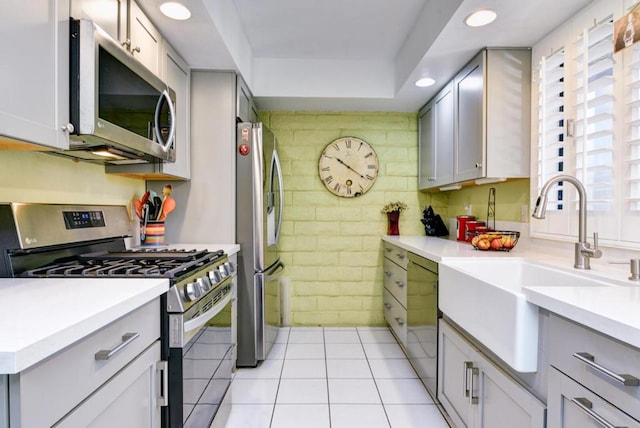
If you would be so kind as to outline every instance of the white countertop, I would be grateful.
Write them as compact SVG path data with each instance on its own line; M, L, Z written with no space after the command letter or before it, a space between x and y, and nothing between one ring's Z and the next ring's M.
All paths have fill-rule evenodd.
M169 281L165 279L51 279L2 278L0 282L0 374L13 374L22 371L159 296L168 290Z
M528 301L533 304L601 332L624 342L640 348L640 283L628 280L629 272L629 265L611 263L628 260L604 249L602 259L591 259L592 270L577 270L573 268L573 244L557 245L542 241L528 240L522 241L510 252L477 251L470 244L449 239L421 236L382 236L383 240L437 262L446 264L449 258L470 257L477 258L480 264L482 258L493 257L511 258L516 257L555 267L610 283L611 287L550 286L524 287L523 291Z

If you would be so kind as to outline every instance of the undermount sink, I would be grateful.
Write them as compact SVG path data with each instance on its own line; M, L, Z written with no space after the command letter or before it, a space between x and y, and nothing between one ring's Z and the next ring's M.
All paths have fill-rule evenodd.
M528 302L521 288L529 286L575 286L584 287L595 286L604 287L612 284L572 272L541 265L519 258L446 259L439 264L439 306L443 313L483 344L516 371L525 373L537 371L538 349L538 307Z

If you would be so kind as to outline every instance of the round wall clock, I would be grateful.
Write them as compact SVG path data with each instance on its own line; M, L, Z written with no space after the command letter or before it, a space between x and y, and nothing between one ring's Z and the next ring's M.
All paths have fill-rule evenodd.
M373 186L378 174L378 158L372 147L362 139L354 137L341 137L328 144L323 150L318 163L320 178L328 190L337 196L349 198L360 196L364 194Z

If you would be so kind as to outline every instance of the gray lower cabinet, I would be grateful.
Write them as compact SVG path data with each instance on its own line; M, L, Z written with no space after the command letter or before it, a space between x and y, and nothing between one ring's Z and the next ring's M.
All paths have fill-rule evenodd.
M161 380L166 373L160 354L160 302L155 299L37 364L17 374L5 377L8 381L8 426L12 428L49 427L124 427L128 428L157 427L161 425L160 412L168 393L161 388ZM3 419L0 415L0 427Z
M551 366L548 385L548 428L579 428L595 426L618 427L640 427L640 349L631 346L559 316L551 314L549 333L549 362Z
M629 428L640 428L640 423L595 393L556 369L552 367L549 372L549 401L548 428L555 428L624 427Z
M457 428L468 427L494 428L498 427L545 428L545 405L514 379L500 368L445 320L441 319L439 323L438 364L438 398Z
M384 313L386 320L400 344L406 348L407 344L407 270L408 258L407 251L391 244L384 242L384 259L383 263L384 283L383 297Z

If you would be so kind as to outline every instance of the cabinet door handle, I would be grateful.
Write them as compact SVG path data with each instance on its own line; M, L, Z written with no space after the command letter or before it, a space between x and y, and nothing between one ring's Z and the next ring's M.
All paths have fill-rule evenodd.
M402 260L405 258L405 255L401 253L398 253L396 254L399 259Z
M108 360L126 347L130 344L141 335L137 333L125 333L122 337L122 341L119 345L114 348L110 350L102 350L98 351L95 355L95 360Z
M163 407L168 405L168 361L158 361L156 367L160 374L160 380L161 384L160 389L160 394L157 401L158 406Z
M469 387L470 395L470 403L473 405L478 404L479 400L478 396L474 396L474 391L475 387L474 382L474 376L480 375L479 374L479 369L476 367L472 367L470 371L471 374L470 379L470 389Z
M627 428L625 427L617 426L611 423L594 411L592 409L593 405L589 400L583 397L576 397L571 399L571 402L575 404L578 408L584 412L602 426L606 428Z
M479 369L473 366L473 362L469 361L465 361L464 364L465 375L463 384L464 386L464 396L469 399L470 404L478 404L479 400L478 397L473 395L474 385L474 376L479 375Z
M401 281L397 281L395 282L396 284L399 288L403 288L405 284Z
M399 317L395 317L395 319L398 325L402 326L403 324L404 326L404 321L403 319Z
M595 357L589 353L583 352L577 352L572 355L579 360L600 373L617 382L625 386L640 386L640 380L632 375L626 374L618 374L600 365L595 362Z
M470 371L473 367L473 363L469 361L465 361L464 364L464 373L465 371L464 377L463 387L464 389L463 394L467 399L470 395L469 382L469 373Z
M391 307L391 304L387 303L384 303L385 308L390 309L391 309L392 305Z
M384 272L387 277L391 277L392 276L392 272L388 271L386 271Z
M480 163L475 163L475 167L477 168L481 168L482 166L482 164Z

